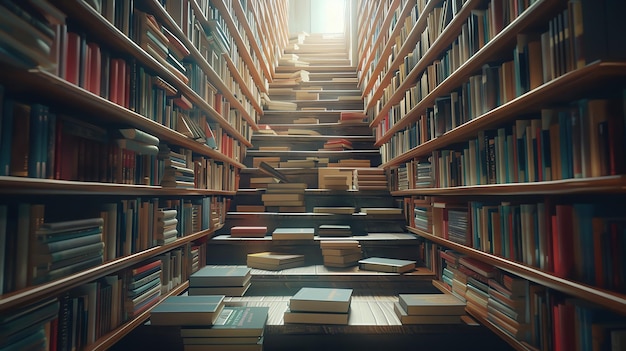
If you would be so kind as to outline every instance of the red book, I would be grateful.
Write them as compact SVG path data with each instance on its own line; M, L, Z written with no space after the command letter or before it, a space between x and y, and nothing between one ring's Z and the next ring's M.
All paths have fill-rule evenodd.
M161 261L160 260L156 260L142 266L135 268L131 270L132 275L137 275L148 271L160 266L161 265Z
M109 100L114 103L119 104L118 100L119 78L119 66L121 60L117 59L110 59L110 67L109 72L110 70L109 81Z
M174 98L174 103L180 108L184 110L188 110L192 108L193 106L191 102L183 95L177 96L179 97Z
M131 77L131 68L129 64L125 61L124 62L124 66L123 85L123 105L126 109L130 107L130 95L131 91L130 87Z
M556 225L556 240L553 241L556 253L554 274L563 278L568 278L575 272L574 251L574 246L572 238L573 228L573 207L570 205L556 205L556 223L552 223Z
M89 73L89 84L87 85L87 89L96 95L100 95L101 83L101 53L99 45L96 43L88 43L89 63L88 67Z
M80 68L82 71L83 79L81 87L86 90L90 91L92 74L91 65L91 56L92 54L91 49L85 42L84 47L84 54L81 60Z
M491 278L495 275L494 267L488 264L473 258L464 256L459 259L459 263L476 272L485 277Z
M67 32L67 51L65 57L65 80L78 86L79 77L80 62L80 52L81 40L80 36L76 33L72 32Z
M126 62L121 59L117 59L119 60L118 67L118 87L117 94L118 92L117 100L119 105L123 106L125 105L126 87Z

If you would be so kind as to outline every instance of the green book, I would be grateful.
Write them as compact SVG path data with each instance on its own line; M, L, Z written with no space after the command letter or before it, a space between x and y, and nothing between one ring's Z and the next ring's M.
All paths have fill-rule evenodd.
M228 286L244 286L250 280L251 274L251 269L244 266L232 266L216 267L206 266L191 275L189 279L189 283L190 287L205 287Z
M220 314L224 307L225 295L206 295L202 296L170 296L153 308L151 312L150 319L152 325L181 326L209 326L213 324Z
M349 310L353 289L335 288L322 288L302 287L295 295L290 298L289 305L290 310L294 312L304 311L305 312L324 312L347 313Z
M268 317L269 307L245 306L226 306L222 311L213 325L206 327L185 327L181 328L181 337L185 338L198 337L259 337L263 335L266 322Z
M359 260L360 269L384 272L398 273L402 273L414 270L416 262L408 260L387 258L377 257L370 257L365 259Z

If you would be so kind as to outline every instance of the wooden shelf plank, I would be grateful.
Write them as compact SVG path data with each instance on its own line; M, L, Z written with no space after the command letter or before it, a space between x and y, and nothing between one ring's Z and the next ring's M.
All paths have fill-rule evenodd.
M392 196L431 195L468 196L485 196L492 195L496 196L511 195L536 195L541 194L545 195L552 194L550 195L560 194L564 195L571 194L585 194L602 193L606 194L615 193L622 193L626 192L626 175L618 175L616 176L607 176L595 178L573 179L568 179L527 183L494 184L486 185L464 186L445 188L423 188L398 191L393 191Z
M550 273L529 266L487 253L450 241L415 228L407 227L408 230L438 244L449 248L526 279L539 284L575 297L590 301L600 306L607 308L623 315L626 315L626 295L590 286L555 276Z
M222 54L222 56L225 60L229 69L235 80L239 85L242 90L243 94L250 97L250 101L253 107L259 115L263 115L263 110L259 103L251 92L241 76L235 64L230 57L226 54Z

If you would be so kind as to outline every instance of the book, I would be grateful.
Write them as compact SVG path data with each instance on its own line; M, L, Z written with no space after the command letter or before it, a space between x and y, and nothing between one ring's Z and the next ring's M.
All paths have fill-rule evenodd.
M320 247L322 250L329 249L349 249L360 248L360 246L359 241L355 240L324 240L320 241Z
M230 230L231 237L255 237L259 238L265 236L268 230L266 226L233 226ZM241 211L244 210L238 207L237 210ZM264 212L264 207L263 210Z
M316 213L321 213L342 214L351 214L355 213L355 207L341 206L332 207L328 206L317 206L313 208L313 212Z
M363 207L359 210L363 213L376 215L381 214L389 215L390 214L402 214L402 208L385 208L381 207L373 208L368 207L368 208Z
M250 276L242 286L190 286L188 289L188 295L193 296L212 295L219 294L227 296L243 296L251 285L251 278Z
M325 288L303 287L289 299L289 309L293 312L323 312L344 313L348 313L353 291L352 289L338 288Z
M203 296L172 296L168 297L153 308L150 313L150 320L152 325L164 325L175 326L192 325L203 326L212 325L217 319L224 307L225 295L205 295Z
M349 320L349 313L332 313L310 312L297 312L287 309L283 315L283 319L284 323L318 324L347 325Z
M248 265L251 263L257 263L269 265L278 265L287 264L295 262L299 262L304 260L304 255L298 254L294 254L274 252L266 251L267 252L252 253L247 255L247 259Z
M289 181L287 177L282 173L278 171L273 167L267 163L262 161L259 164L258 169L265 174L275 178L281 182L285 183L289 183Z
M402 273L411 271L415 269L416 261L407 260L390 258L376 257L370 257L358 261L360 269L376 271L383 272Z
M462 322L461 315L411 315L406 312L398 302L394 302L394 311L400 320L402 324L458 324Z
M249 282L251 275L251 271L249 267L235 266L224 266L226 267L219 266L215 267L209 266L205 266L189 276L189 287L205 287L238 286L244 286Z
M315 235L315 228L286 228L280 227L275 229L272 233L272 239L279 239L300 240L313 240Z
M182 338L202 337L261 337L264 333L269 311L269 307L245 306L225 306L211 327L181 327L180 334Z
M456 297L450 294L398 294L398 302L409 315L463 315L465 312L465 303Z

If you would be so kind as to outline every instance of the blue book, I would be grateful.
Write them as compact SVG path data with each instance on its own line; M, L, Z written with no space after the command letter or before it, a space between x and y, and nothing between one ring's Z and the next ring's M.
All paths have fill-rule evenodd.
M323 288L303 287L294 295L289 299L289 310L294 311L321 312L348 313L350 305L353 289L337 288Z

